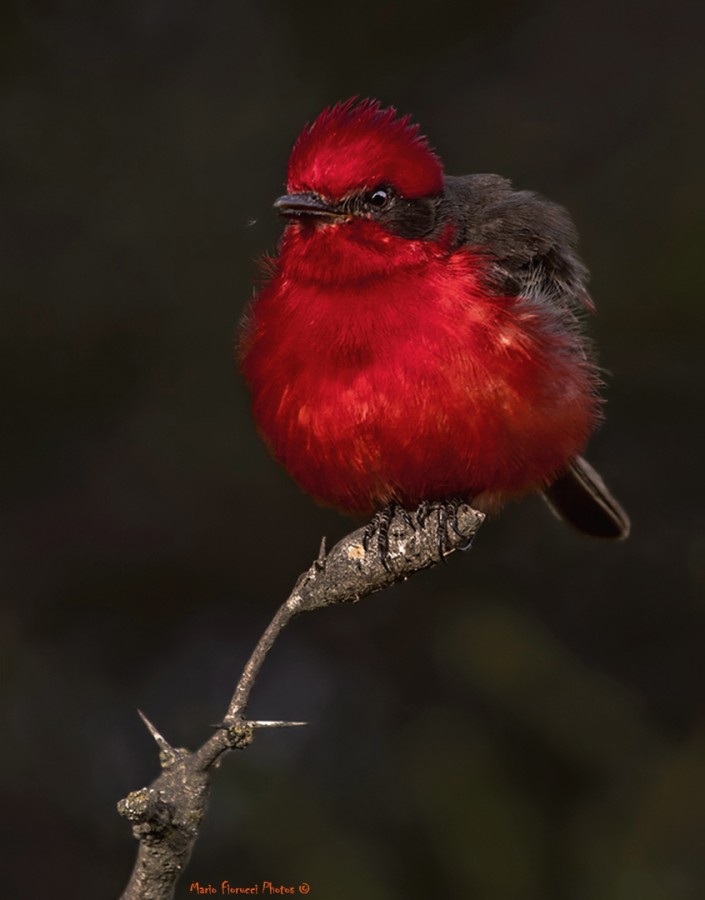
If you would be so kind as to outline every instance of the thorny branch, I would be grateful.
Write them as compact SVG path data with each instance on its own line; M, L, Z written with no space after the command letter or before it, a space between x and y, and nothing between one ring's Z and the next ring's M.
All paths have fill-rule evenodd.
M389 524L387 539L388 551L385 566L375 540L367 547L364 527L343 538L327 555L324 541L318 557L307 572L299 578L291 594L278 610L257 644L236 687L225 718L215 733L195 752L172 747L144 715L140 714L158 746L162 772L150 786L134 791L118 803L118 811L132 823L133 833L139 844L137 859L130 880L120 900L171 900L178 879L189 859L207 808L211 771L226 751L245 748L252 742L256 728L302 725L298 722L247 720L246 711L252 689L268 653L286 625L299 614L338 603L355 602L365 596L404 580L414 573L433 566L440 561L439 547L444 547L444 556L470 545L485 516L467 506L460 506L453 527L449 526L443 511L415 521L399 509Z

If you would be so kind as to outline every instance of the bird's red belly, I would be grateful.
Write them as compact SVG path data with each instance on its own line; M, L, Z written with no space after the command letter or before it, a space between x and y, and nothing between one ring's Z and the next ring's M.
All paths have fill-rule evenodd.
M583 448L598 416L594 373L579 347L570 346L571 332L551 329L532 308L511 300L488 298L469 284L466 270L454 280L447 266L439 278L428 278L426 296L403 294L403 283L387 284L378 298L368 289L346 297L338 293L333 304L314 287L298 288L295 303L280 292L264 292L253 311L252 336L242 358L243 371L253 390L253 412L266 441L296 481L321 502L349 511L367 512L393 500L412 508L423 500L470 499L482 493L504 498L540 487ZM278 315L269 319L269 305L277 303Z

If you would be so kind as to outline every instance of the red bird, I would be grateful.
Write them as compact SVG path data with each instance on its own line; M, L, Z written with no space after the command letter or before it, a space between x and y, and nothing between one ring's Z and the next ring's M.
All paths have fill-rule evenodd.
M607 538L626 538L630 521L597 474L579 455L600 419L599 375L590 344L582 332L580 312L594 308L585 287L587 272L575 251L576 233L565 210L529 191L515 191L506 179L492 174L449 177L417 125L372 101L351 99L327 109L299 135L289 159L287 191L273 206L288 220L277 258L268 262L269 276L244 319L239 346L240 365L251 390L254 418L270 449L300 486L322 503L355 513L463 502L492 512L507 499L540 490L557 515L587 534Z

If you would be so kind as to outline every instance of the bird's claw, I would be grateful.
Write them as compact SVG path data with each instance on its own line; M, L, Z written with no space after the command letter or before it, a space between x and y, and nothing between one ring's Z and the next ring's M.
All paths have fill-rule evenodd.
M458 512L460 508L468 504L463 500L458 498L454 498L439 505L439 529L438 533L439 549L439 554L441 561L445 562L445 556L450 549L449 544L449 529L453 531L456 536L464 539L464 543L456 548L462 551L467 551L472 545L473 537L468 537L458 528Z
M363 544L365 551L369 550L374 537L376 540L376 548L381 562L386 571L391 572L389 556L389 529L394 517L398 515L403 520L404 524L414 532L418 529L423 529L432 513L437 512L438 519L437 545L439 561L443 562L452 548L450 538L451 531L459 538L467 537L458 527L458 510L467 503L457 497L447 501L422 501L413 515L398 503L392 503L377 512L365 529L363 536ZM467 538L464 544L457 548L464 551L469 549L472 544L472 538Z
M438 525L437 544L439 561L445 562L445 558L451 550L450 539L451 530L457 537L466 538L466 535L458 528L458 512L461 507L467 505L465 501L458 498L436 502L424 501L419 505L415 516L419 527L423 527L433 512L437 512L438 518ZM470 548L473 538L468 538L463 545L457 548L464 551Z
M363 548L368 551L372 543L372 539L376 536L376 547L381 563L387 572L391 572L389 557L389 528L395 516L399 515L407 526L415 531L415 525L408 511L396 503L390 503L375 514L365 529L363 536Z

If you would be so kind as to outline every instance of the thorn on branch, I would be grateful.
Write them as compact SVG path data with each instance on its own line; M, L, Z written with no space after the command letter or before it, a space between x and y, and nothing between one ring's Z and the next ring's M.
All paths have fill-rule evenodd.
M271 720L260 720L258 721L251 721L247 723L253 728L267 728L290 727L308 726L309 722L297 721Z
M165 770L174 765L178 760L182 759L187 755L187 751L181 748L173 748L145 715L141 710L137 710L139 715L157 744L159 751L159 759L162 770Z
M315 566L318 571L325 571L326 553L326 537L322 536L321 542L318 556L314 563Z

